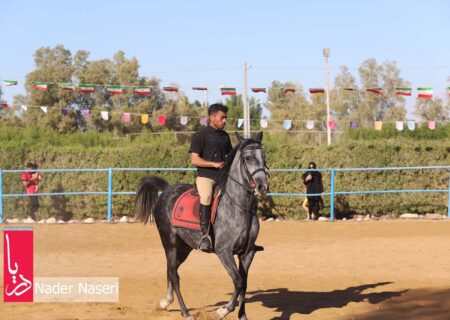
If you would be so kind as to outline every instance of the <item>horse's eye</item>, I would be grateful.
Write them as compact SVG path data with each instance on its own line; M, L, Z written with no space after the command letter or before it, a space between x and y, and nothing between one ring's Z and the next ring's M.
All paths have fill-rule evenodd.
M245 156L245 160L247 161L251 160L251 157L249 156Z

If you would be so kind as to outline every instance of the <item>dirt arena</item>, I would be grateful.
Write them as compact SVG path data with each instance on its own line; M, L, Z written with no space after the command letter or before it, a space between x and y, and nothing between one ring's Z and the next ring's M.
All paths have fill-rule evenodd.
M398 319L450 319L450 221L397 221L334 222L263 222L258 243L265 246L266 251L257 254L252 266L249 280L247 314L250 319L359 319L363 320ZM164 253L155 227L136 224L101 224L77 225L35 225L35 277L65 276L120 276L120 303L0 303L0 319L181 319L177 302L171 305L170 311L155 311L155 305L166 293L166 267ZM231 281L215 255L194 252L180 269L181 287L187 305L199 319L208 319L210 312L229 299L232 288ZM236 311L226 319L237 319Z

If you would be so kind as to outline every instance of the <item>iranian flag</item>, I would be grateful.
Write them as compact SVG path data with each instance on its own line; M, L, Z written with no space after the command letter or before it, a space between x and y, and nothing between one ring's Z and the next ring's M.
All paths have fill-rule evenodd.
M355 91L355 88L351 87L344 87L343 90L348 91Z
M266 88L251 88L252 92L257 93L262 93L260 92L265 93L266 93Z
M290 92L293 93L295 93L296 90L293 88L287 88L285 89L284 90L285 95L286 94Z
M369 88L365 90L368 92L374 93L378 95L383 95L382 88Z
M221 89L221 95L226 95L235 96L237 95L236 90L236 88L226 87L222 88Z
M3 84L6 86L14 86L18 84L18 81L12 80L3 80Z
M411 96L411 88L395 88L395 91L396 95L409 96Z
M322 88L310 88L309 91L310 94L322 94L326 91Z
M33 85L36 89L43 91L48 91L48 84L40 82L34 82Z
M192 90L205 91L209 90L208 89L207 87L193 87Z
M117 85L113 85L109 86L106 86L106 91L111 94L123 94L123 88L121 86Z
M134 93L141 95L148 95L152 94L151 89L149 86L136 86L138 87L134 87Z
M5 102L1 102L0 105L3 107L1 108L8 109L9 107L9 105Z
M180 90L176 87L163 87L163 90L167 92L177 92Z
M420 98L424 98L431 99L433 95L433 88L417 88L418 93L418 97Z
M84 93L91 93L95 91L95 86L90 84L80 84L78 88L80 89L78 90Z
M62 90L70 91L74 91L75 89L75 85L71 83L60 83L59 86Z

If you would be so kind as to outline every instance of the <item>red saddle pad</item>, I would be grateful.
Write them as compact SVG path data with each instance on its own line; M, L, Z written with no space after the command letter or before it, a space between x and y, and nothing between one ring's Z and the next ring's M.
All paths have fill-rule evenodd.
M177 200L172 211L172 217L171 221L173 226L186 228L196 230L201 230L200 225L200 216L199 212L200 204L200 198L198 194L196 189L192 188L183 193ZM213 224L215 219L217 206L220 193L220 191L215 195L212 207L211 214L211 224Z

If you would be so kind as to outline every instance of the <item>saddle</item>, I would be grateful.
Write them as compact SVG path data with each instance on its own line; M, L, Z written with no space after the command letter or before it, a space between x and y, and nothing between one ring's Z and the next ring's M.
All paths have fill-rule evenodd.
M171 218L171 222L173 226L195 230L201 231L200 224L200 198L196 188L190 188L182 194L180 196L176 201L172 211ZM218 203L220 196L220 189L216 187L214 194L214 198L211 209L211 224L213 224L215 219Z

